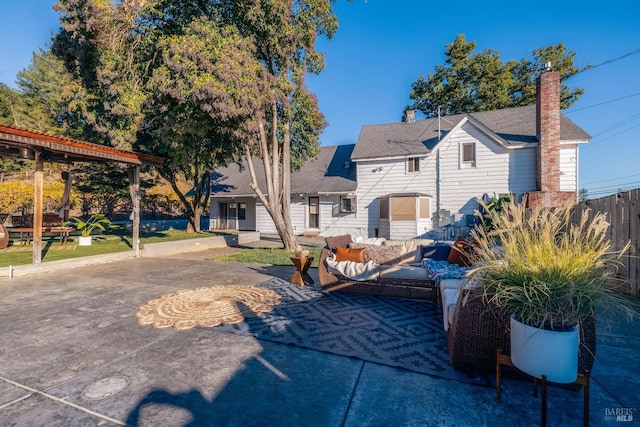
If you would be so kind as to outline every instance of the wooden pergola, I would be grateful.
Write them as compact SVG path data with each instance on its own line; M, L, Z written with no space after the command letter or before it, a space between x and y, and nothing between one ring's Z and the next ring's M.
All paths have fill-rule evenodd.
M140 166L147 165L159 167L164 163L162 158L141 153L123 150L82 141L48 135L41 133L0 124L0 156L35 160L34 183L33 240L33 264L40 264L42 260L42 239L43 195L44 177L43 168L44 162L50 162L70 164L74 162L111 162L124 164L128 166L129 185L133 208L132 218L133 222L133 248L137 258L139 254L140 197ZM64 201L68 204L72 178L70 173L66 177Z

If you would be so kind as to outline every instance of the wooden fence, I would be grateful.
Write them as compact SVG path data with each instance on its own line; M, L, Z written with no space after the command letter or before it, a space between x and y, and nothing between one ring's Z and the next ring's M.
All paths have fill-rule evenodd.
M628 282L627 292L632 296L640 298L640 210L640 188L626 192L622 192L611 196L580 202L576 207L579 215L586 208L590 208L592 213L601 212L605 213L610 224L608 236L613 245L615 250L622 250L628 242L632 243L629 249L621 258L622 266L619 272L621 278Z

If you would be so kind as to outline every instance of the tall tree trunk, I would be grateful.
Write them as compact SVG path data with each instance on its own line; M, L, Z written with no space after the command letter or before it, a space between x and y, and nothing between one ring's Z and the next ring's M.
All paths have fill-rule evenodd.
M187 225L187 231L188 233L195 232L199 232L201 229L200 225L202 213L202 208L198 207L193 209L193 214L189 217Z
M298 245L296 237L291 226L287 222L284 218L288 218L288 215L279 215L279 217L277 218L272 217L278 233L283 243L284 249L290 251L295 251Z
M290 126L288 120L284 125L284 138L282 152L282 167L283 171L282 176L282 195L281 199L282 207L282 211L286 213L283 217L285 230L281 235L285 247L288 247L283 236L287 235L288 238L293 235L293 249L294 251L297 245L291 221L290 209L291 193L290 182L291 170L290 166L291 158L290 159L291 153L290 147L291 143L290 136Z
M254 167L253 166L253 157L249 146L245 144L245 157L251 178L251 187L269 214L273 222L277 232L283 243L284 249L290 251L294 251L297 246L297 241L290 222L290 192L289 185L283 185L280 192L264 194L258 186ZM270 174L265 173L268 191L272 191L279 186L280 178L280 174L274 172L272 160L266 147L266 134L261 130L260 134L262 159L265 170L269 170ZM284 173L285 169L289 173L290 167L283 167L283 182L288 182L288 176L284 179ZM285 163L283 159L283 163L288 164L289 161L288 157ZM277 167L276 172L281 169Z

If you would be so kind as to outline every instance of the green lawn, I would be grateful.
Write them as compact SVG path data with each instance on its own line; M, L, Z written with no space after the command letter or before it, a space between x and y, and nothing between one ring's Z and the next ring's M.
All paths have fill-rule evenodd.
M69 241L66 245L60 246L56 236L43 236L43 262L119 252L132 250L132 241L131 232L121 228L115 228L101 235L94 235L92 245L83 247L77 245L77 236L71 236ZM291 252L276 248L274 249L239 249L234 253L210 259L214 261L272 265L292 265L289 258L295 254ZM224 235L228 233L203 231L198 233L187 233L183 231L170 230L168 231L140 233L141 244L180 240ZM18 240L14 240L9 247L0 251L0 267L32 264L32 245L26 245L20 249ZM308 247L310 254L314 259L312 266L317 267L321 249L316 247Z
M265 248L267 249L240 249L233 253L213 258L210 260L221 262L235 262L253 264L276 265L284 265L291 266L292 264L290 257L294 256L294 253L283 249ZM317 267L321 251L321 248L315 247L305 247L311 254L308 256L315 257L310 267Z
M82 247L77 245L77 236L71 236L69 242L65 245L59 245L57 236L43 236L43 262L119 252L132 250L132 240L131 233L120 226L101 235L94 235L92 245ZM188 233L184 231L168 230L168 231L140 233L140 244L218 236L230 233L211 232L207 231L196 233ZM12 240L12 244L7 248L0 251L0 267L6 267L10 265L23 265L32 263L32 245L26 245L21 248L17 240Z

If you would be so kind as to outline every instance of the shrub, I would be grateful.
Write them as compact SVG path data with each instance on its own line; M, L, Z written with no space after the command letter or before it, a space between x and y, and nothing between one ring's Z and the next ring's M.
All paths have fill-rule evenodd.
M471 232L479 244L476 261L479 266L473 273L483 283L485 298L516 315L520 321L534 326L549 325L574 325L600 307L621 310L628 318L634 316L635 310L621 293L613 290L622 283L616 276L620 256L626 250L614 252L606 234L609 225L603 213L596 213L592 219L586 210L577 221L572 220L572 205L554 209L526 209L524 204L509 202L502 205L502 212L489 211L492 229L480 227Z

